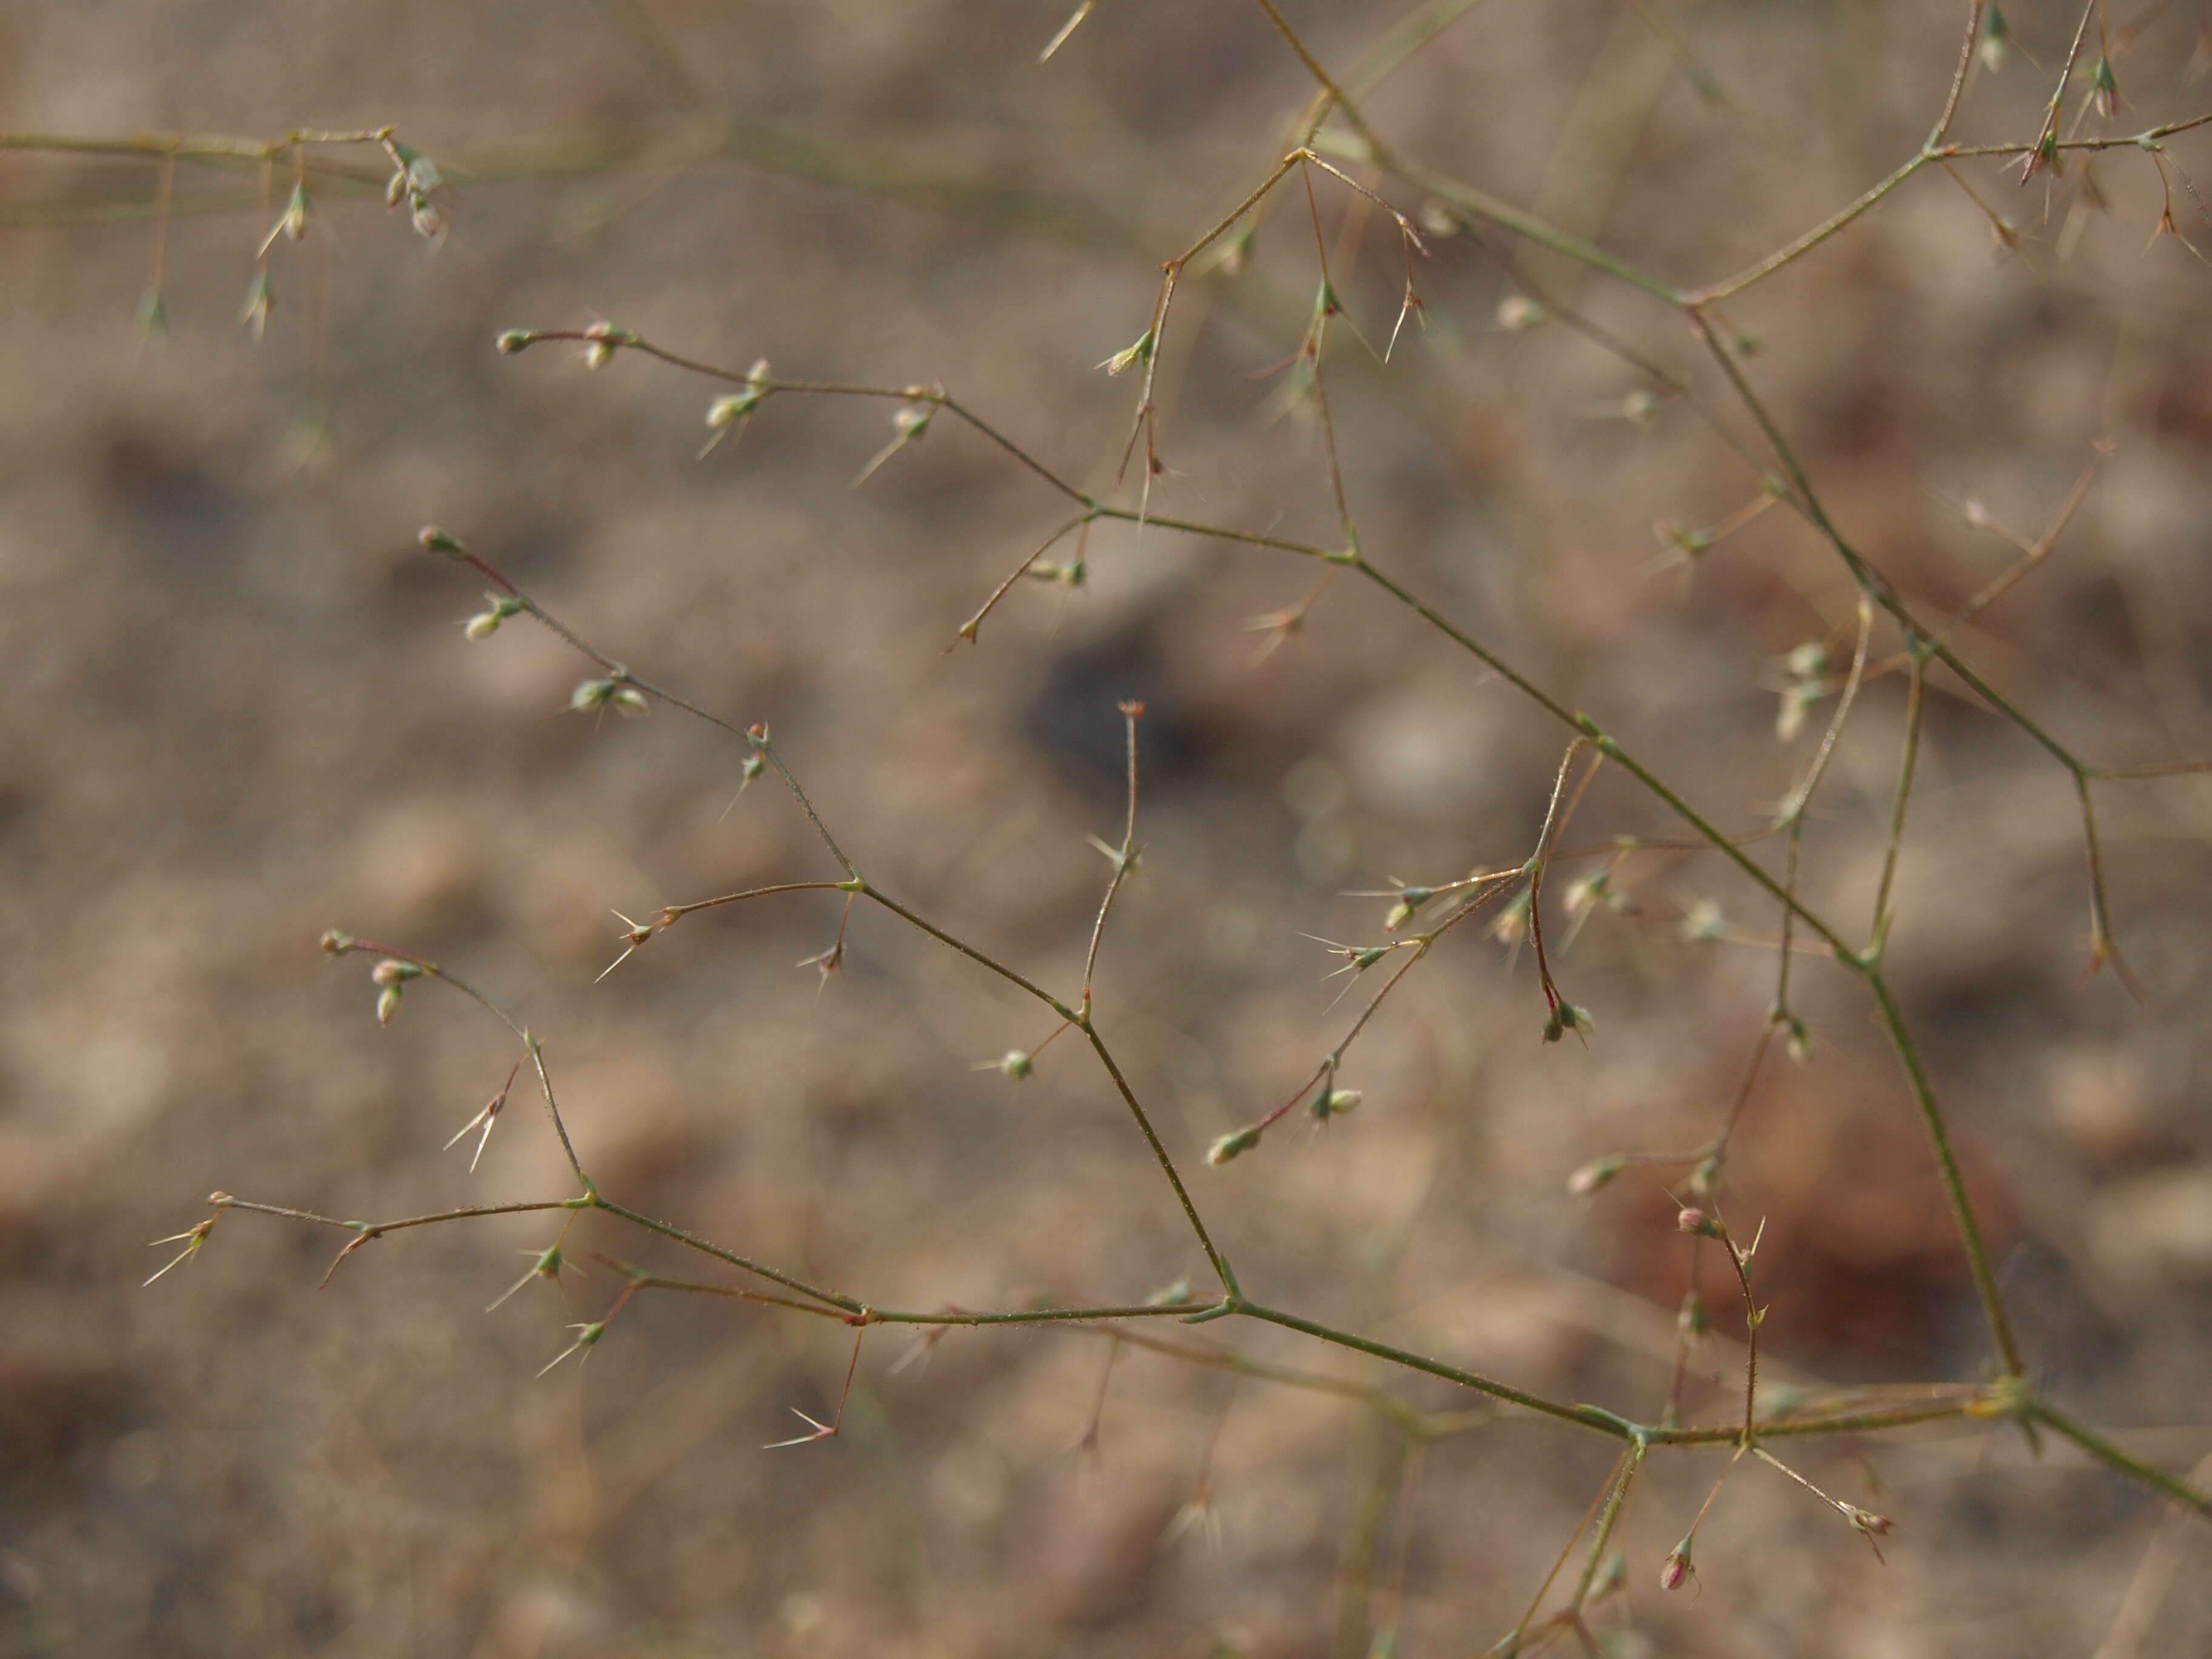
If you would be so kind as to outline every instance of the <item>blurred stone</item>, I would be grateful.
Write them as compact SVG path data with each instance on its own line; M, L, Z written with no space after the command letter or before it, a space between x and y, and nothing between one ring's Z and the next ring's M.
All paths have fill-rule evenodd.
M2181 1278L2198 1282L2212 1282L2212 1161L2114 1182L2098 1191L2087 1216L2086 1232L2094 1260L2116 1278L2139 1284L2160 1277Z
M2147 1065L2142 1056L2102 1045L2084 1045L2059 1051L2050 1059L2045 1069L2047 1109L2053 1128L2077 1156L2106 1164L2146 1152L2157 1139L2158 1117Z

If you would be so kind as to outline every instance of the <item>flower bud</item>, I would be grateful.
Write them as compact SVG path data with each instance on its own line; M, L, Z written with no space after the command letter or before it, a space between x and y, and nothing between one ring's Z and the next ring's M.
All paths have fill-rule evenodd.
M1149 328L1133 343L1112 356L1099 365L1111 376L1117 377L1139 364L1149 364L1152 358L1156 338L1154 331Z
M276 301L276 294L270 274L265 268L257 270L240 315L240 325L251 329L257 341L263 337Z
M530 331L520 329L509 329L501 331L495 338L495 349L502 355L517 355L535 343L536 336Z
M1018 1081L1026 1079L1034 1073L1033 1058L1026 1052L1018 1049L1009 1049L997 1064L999 1069L1010 1079Z
M1676 1221L1678 1231L1697 1236L1719 1237L1723 1236L1723 1229L1717 1220L1696 1206L1685 1206L1679 1211Z
M1361 1091L1329 1088L1318 1092L1309 1105L1309 1112L1317 1121L1325 1121L1331 1118L1346 1115L1357 1108L1364 1097Z
M462 555L465 550L459 540L442 528L434 526L425 526L418 532L417 541L426 550L440 552L456 556Z
M1691 1554L1691 1540L1686 1536L1667 1557L1659 1577L1659 1583L1662 1590L1670 1592L1680 1588L1693 1573Z
M287 239L296 243L303 239L306 232L310 206L308 196L303 184L295 184L279 225Z
M1258 1146L1262 1132L1255 1127L1248 1127L1218 1137L1211 1146L1206 1155L1206 1162L1211 1165L1220 1166Z
M397 958L387 957L381 960L373 968L371 975L373 983L380 987L393 987L422 976L423 969L416 964Z
M388 1025L398 1010L403 994L399 984L387 984L380 991L376 1004L376 1015L380 1025Z
M339 929L332 928L325 931L319 939L319 947L326 953L334 956L343 955L353 948L355 942L353 936Z
M608 700L620 714L633 718L642 717L649 713L650 704L646 696L634 686L623 684L615 688Z
M1566 1188L1571 1195L1580 1197L1593 1194L1614 1180L1627 1166L1627 1158L1615 1153L1593 1160L1575 1170L1567 1181Z
M611 678L593 678L580 682L572 692L568 706L574 712L591 712L603 708L614 697L617 684Z
M1499 303L1495 316L1495 324L1499 330L1510 332L1526 331L1548 321L1550 313L1541 305L1527 296L1516 294L1509 295Z
M1997 6L1991 4L1985 14L1982 37L1977 47L1978 56L1985 70L1992 76L2001 71L2009 54L2008 41L2010 32L2008 23Z

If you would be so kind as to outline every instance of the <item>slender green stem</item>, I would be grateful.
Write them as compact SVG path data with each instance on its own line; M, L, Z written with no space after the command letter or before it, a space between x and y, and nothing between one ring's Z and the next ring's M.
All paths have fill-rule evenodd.
M687 1231L599 1196L594 1198L589 1207L602 1209L641 1228L814 1299L854 1314L864 1312L864 1304L852 1297L816 1287L792 1275L714 1244Z
M2176 1477L2129 1454L2106 1437L2059 1410L2039 1401L2029 1406L2027 1414L2071 1441L2094 1458L2111 1468L2160 1492L2207 1520L2212 1520L2212 1497L2199 1492Z
M1637 1430L1621 1419L1592 1407L1566 1405L1515 1388L1499 1381L1426 1357L1322 1324L1282 1310L1247 1301L1238 1304L1237 1313L1449 1381L1517 1407L1623 1440L1635 1440Z
M1877 970L1865 975L1886 1032L1905 1072L1911 1096L1921 1114L1973 1282L2006 1374L2016 1377L2023 1375L2024 1368L1952 1146L1945 1121L1916 1047L1883 975Z

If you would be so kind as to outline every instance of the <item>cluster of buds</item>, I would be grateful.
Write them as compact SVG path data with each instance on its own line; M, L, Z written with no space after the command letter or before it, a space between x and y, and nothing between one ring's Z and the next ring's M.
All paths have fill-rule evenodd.
M396 140L386 138L386 148L396 167L385 189L386 208L397 208L404 200L409 207L413 228L419 235L434 242L442 237L451 223L448 215L433 197L444 183L440 169L427 158Z
M698 453L702 459L727 436L733 441L741 436L747 422L774 389L769 362L763 358L756 361L747 374L743 391L714 398L709 404L704 418L711 435Z
M372 983L378 988L376 1014L380 1024L388 1025L399 1009L404 985L410 981L422 977L424 970L421 965L396 957L386 957L377 963L371 971Z
M1808 713L1828 695L1830 659L1826 646L1817 641L1806 641L1794 647L1784 659L1783 666L1786 679L1781 692L1776 728L1778 738L1785 743L1793 740L1802 729Z
M641 717L649 713L650 703L643 693L625 681L613 678L600 678L580 681L571 693L568 707L574 712L595 712L611 706L624 716Z
M1562 999L1553 1007L1543 1030L1543 1041L1548 1043L1559 1042L1565 1032L1571 1030L1585 1034L1593 1027L1594 1022L1589 1011Z
M527 607L520 597L488 592L484 596L490 608L470 617L464 625L465 636L471 641L482 640L495 633L503 622L524 611Z
M592 369L599 368L611 360L617 349L625 346L635 347L641 343L639 337L631 331L603 320L593 322L583 331L586 340L585 360L586 367Z
M1434 895L1434 890L1426 886L1406 885L1399 888L1390 908L1386 914L1383 924L1386 932L1394 932L1411 921L1414 915Z

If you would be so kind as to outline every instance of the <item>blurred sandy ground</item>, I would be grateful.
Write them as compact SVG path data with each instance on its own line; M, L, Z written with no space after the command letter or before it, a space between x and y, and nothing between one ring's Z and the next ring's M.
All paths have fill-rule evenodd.
M1748 933L1773 921L1709 859L1631 865L1638 919L1600 914L1562 959L1569 993L1597 1013L1589 1048L1540 1042L1531 964L1457 936L1410 981L1344 1079L1366 1103L1323 1139L1279 1133L1258 1154L1210 1171L1212 1137L1271 1103L1349 1013L1309 935L1364 939L1376 903L1340 896L1518 860L1534 833L1559 734L1368 593L1340 584L1303 636L1257 662L1249 618L1296 604L1310 574L1214 544L1101 532L1090 585L1022 588L977 650L943 650L989 586L1058 520L1046 491L943 422L860 490L846 485L889 432L883 407L778 402L739 446L695 462L709 386L635 361L587 375L567 347L501 359L491 337L605 317L742 368L895 383L940 380L1088 487L1105 489L1131 404L1094 367L1141 330L1153 269L1258 177L1307 89L1253 9L1155 3L1103 6L1047 68L1054 8L979 0L720 5L108 4L29 1L0 16L0 128L123 134L391 124L462 179L455 228L434 252L367 197L325 194L304 250L277 250L270 337L258 349L233 323L262 228L250 179L185 169L168 261L169 337L141 354L131 328L148 259L145 166L11 155L0 173L0 1651L255 1655L1307 1654L1364 1650L1340 1629L1340 1560L1387 1449L1355 1407L1125 1353L1106 1399L1098 1456L1067 1449L1089 1414L1104 1355L1096 1336L957 1334L894 1375L905 1339L872 1335L842 1444L759 1450L835 1400L842 1333L761 1310L647 1299L578 1369L532 1376L614 1290L605 1272L480 1313L550 1230L527 1219L395 1237L350 1261L328 1288L327 1235L232 1216L198 1261L142 1291L147 1240L191 1224L212 1189L379 1218L564 1189L543 1123L520 1109L472 1176L439 1146L497 1085L505 1037L473 1009L420 987L379 1030L362 963L331 966L313 942L325 925L404 941L481 981L548 1040L584 1155L609 1193L885 1304L1141 1297L1199 1261L1102 1080L1064 1045L1018 1091L975 1061L1044 1034L1033 1012L957 957L864 913L836 981L790 965L829 942L835 908L811 896L689 921L596 988L611 908L830 872L788 804L766 787L726 813L741 757L669 714L597 723L560 712L579 669L556 643L520 625L468 644L476 586L414 547L426 520L479 544L596 641L737 719L769 720L832 823L878 883L1060 988L1079 957L1117 820L1117 698L1149 702L1141 875L1105 949L1101 1027L1120 1045L1248 1287L1569 1399L1650 1413L1662 1391L1686 1253L1655 1179L1578 1204L1565 1178L1597 1154L1696 1144L1735 1082L1771 994L1771 955L1686 942L1680 918L1701 897ZM2212 752L2212 273L2168 239L2147 157L2099 164L2111 210L2061 243L2071 180L2045 198L1982 166L1967 176L2021 223L2020 251L1998 257L1986 220L1931 175L1730 312L1841 523L1909 593L1955 605L2005 565L1971 500L2032 532L2066 491L2093 440L2118 445L2050 563L1962 639L1993 678L2086 752L2116 763ZM2212 1141L2205 1115L2205 789L2185 780L2100 793L2122 940L2151 990L2075 987L2085 951L2085 879L2066 777L2012 731L1935 697L1891 953L1968 1160L2039 1376L2130 1444L2185 1468L2211 1445ZM1776 665L1808 639L1839 639L1851 599L1801 528L1771 514L1708 555L1689 579L1661 568L1654 520L1714 523L1755 483L1692 417L1615 418L1638 382L1556 330L1497 333L1499 270L1468 239L1443 240L1422 270L1427 330L1387 370L1337 359L1348 482L1367 551L1593 712L1727 823L1754 826L1810 752L1775 738ZM1680 281L1710 279L1811 224L1909 154L1924 134L1964 8L1698 5L1676 9L1728 101L1708 105L1631 12L1607 3L1478 8L1373 103L1385 131ZM1806 1467L1897 1522L1888 1560L1772 1478L1733 1482L1699 1539L1700 1591L1662 1598L1659 1559L1694 1510L1715 1459L1655 1459L1623 1534L1630 1578L1603 1621L1611 1653L2086 1656L2103 1639L2158 1515L2061 1453L2033 1462L1998 1434L1808 1451ZM1768 1221L1760 1261L1777 1363L1838 1382L1975 1376L1984 1362L1918 1127L1861 1001L1806 964L1817 1063L1769 1073L1752 1103L1734 1212ZM1192 288L1176 314L1161 507L1330 539L1316 437L1269 418L1287 343L1311 300L1312 245L1289 212L1269 221L1253 270ZM1606 1475L1595 1439L1523 1423L1466 1435L1426 1457L1413 1510L1398 1651L1463 1654L1516 1616ZM1896 677L1873 682L1807 842L1808 896L1856 925L1869 904L1902 708ZM2129 130L2212 101L2185 81L2193 8L2154 18L2118 64ZM2200 1528L2142 1654L2201 1653L2212 1630L2212 1550ZM2050 82L2021 58L1976 81L1961 136L2033 136ZM1396 307L1389 242L1340 246L1340 287L1370 339ZM1603 286L1580 289L1595 314L1686 368L1692 344L1665 314ZM1394 9L1289 8L1334 63L1351 61ZM1666 828L1618 779L1583 807L1577 838ZM1287 1333L1192 1333L1349 1376L1368 1374ZM2074 21L2059 6L2012 9L2017 40L2047 71ZM329 254L328 420L304 318ZM1221 1543L1160 1540L1207 1478ZM1724 1416L1729 1350L1701 1356L1692 1409ZM611 1229L580 1239L672 1269L678 1260ZM1462 1404L1442 1384L1396 1383L1425 1408ZM2183 167L2212 175L2202 137L2177 140Z

